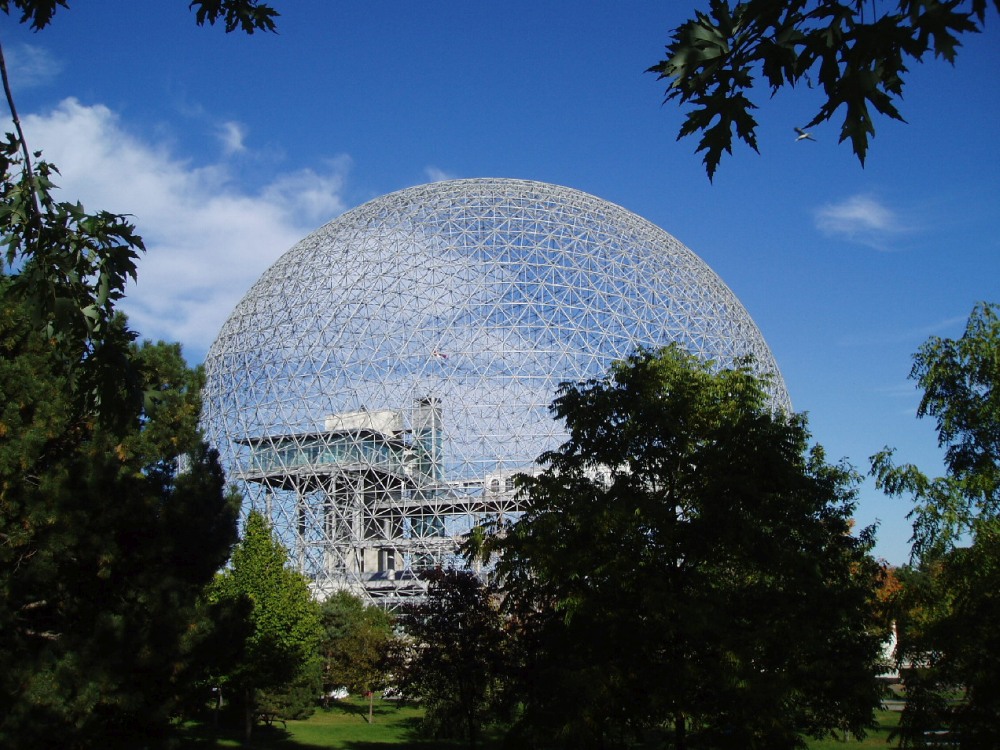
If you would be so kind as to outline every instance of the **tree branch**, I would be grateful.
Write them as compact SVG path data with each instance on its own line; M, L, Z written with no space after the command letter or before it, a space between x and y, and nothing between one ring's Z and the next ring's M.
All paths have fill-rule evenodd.
M6 98L20 145L24 161L24 171L34 210L34 219L37 223L41 215L41 211L35 184L34 175L30 155L19 118L9 83L7 67L2 45L0 42L0 73Z

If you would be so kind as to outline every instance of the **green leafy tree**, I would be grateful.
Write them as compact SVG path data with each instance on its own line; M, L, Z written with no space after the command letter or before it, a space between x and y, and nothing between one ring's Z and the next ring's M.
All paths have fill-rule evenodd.
M1000 11L1000 0L949 0L930 2L907 0L885 3L866 0L708 0L708 7L674 30L664 59L649 69L670 82L665 96L689 110L678 137L701 134L697 152L703 152L708 177L713 178L724 151L731 153L734 135L757 151L756 122L752 112L757 106L750 97L758 78L763 78L770 93L805 82L820 89L825 98L805 130L830 119L843 110L840 141L849 140L860 163L864 164L876 114L903 121L896 104L901 97L909 64L922 62L929 53L954 63L962 35L982 31L989 5Z
M198 594L226 559L235 535L236 507L224 493L221 469L196 430L201 373L187 369L176 345L134 345L136 335L115 311L144 243L126 217L105 212L89 213L78 203L54 199L55 168L30 149L21 126L0 47L0 72L15 131L0 142L0 237L5 275L0 280L0 395L0 743L7 747L149 747L165 734L167 720L197 669L190 657L204 646L204 607L197 607ZM198 23L224 23L228 29L271 30L274 12L255 0L194 1ZM39 30L68 5L63 0L1 0L0 9Z
M0 144L0 243L7 269L17 270L7 294L19 297L32 324L46 335L68 344L64 387L72 394L80 409L89 410L106 423L125 426L143 404L142 378L128 352L136 335L115 317L116 303L122 298L127 282L136 278L136 260L145 247L133 224L124 216L102 211L89 214L79 202L57 201L53 195L58 169L30 149L20 121L8 78L3 49L0 45L0 74L14 129ZM190 4L199 25L222 23L227 32L239 29L247 33L274 30L277 13L270 5L254 0L193 0ZM20 14L20 21L39 31L49 26L57 12L70 9L66 0L0 0L0 12Z
M312 668L321 637L319 606L312 597L305 577L287 566L287 551L273 535L266 519L259 512L251 512L247 517L243 536L233 553L230 567L218 576L211 595L218 601L249 602L249 635L243 660L220 681L241 706L246 737L250 736L263 693L285 691L308 670Z
M765 386L748 368L717 369L672 346L657 352L640 352L614 366L605 378L563 385L551 411L567 425L568 442L540 458L541 474L521 477L519 489L531 499L525 516L486 539L484 553L500 555L496 566L506 604L521 629L526 658L522 716L516 728L524 742L571 747L616 747L670 728L660 741L678 750L688 747L803 748L803 738L847 730L862 736L880 699L876 675L884 629L877 624L876 589L880 570L870 555L872 529L850 535L856 476L849 468L827 464L819 447L810 450L804 417L772 412Z
M1000 690L996 687L997 654L1000 647L1000 555L1000 530L995 522L984 524L975 545L956 548L934 559L921 560L915 567L903 569L902 586L895 608L898 636L897 655L907 700L896 735L902 748L926 746L926 732L948 731L947 743L960 748L993 748L1000 742Z
M198 599L235 542L237 505L228 498L216 456L202 442L196 426L202 374L185 366L177 345L147 344L127 350L144 389L157 395L125 425L112 429L99 423L73 399L68 362L74 352L66 343L40 335L19 295L9 293L17 279L0 278L0 568L0 743L5 747L133 747L163 738L190 669L187 633L198 618Z
M915 666L905 674L909 700L901 723L903 744L920 743L924 731L949 727L964 748L993 747L1000 743L1000 694L995 677L1000 670L1000 529L1000 305L981 303L974 308L962 337L955 339L932 337L915 355L911 376L924 392L917 415L935 419L940 447L945 451L946 476L931 479L913 464L896 465L888 448L872 458L872 470L878 486L891 495L913 497L913 556L920 574L917 584L904 588L911 604L903 610L922 614L901 621L898 660ZM952 704L945 700L959 685L964 691L964 700Z
M358 597L347 591L338 591L321 604L321 618L323 633L320 649L322 662L324 695L328 696L334 688L344 687L367 696L369 700L369 724L373 719L373 706L374 692L385 687L390 677L390 657L395 641L392 616L381 608L367 605Z
M425 709L422 729L434 738L464 738L471 749L477 745L484 725L506 716L505 683L510 670L510 645L507 628L495 591L470 571L449 569L429 571L426 575L429 583L426 597L403 608L398 617L406 635L405 650L400 659L401 687L406 695L420 698Z
M892 495L911 495L915 503L911 516L914 520L913 552L916 559L933 558L955 546L956 542L976 532L977 524L1000 517L1000 305L981 303L973 309L962 338L956 339L933 337L922 346L915 356L910 376L924 392L917 413L918 417L930 417L935 419L939 445L944 450L947 475L931 479L913 464L895 465L892 450L887 449L872 457L872 471L880 487Z

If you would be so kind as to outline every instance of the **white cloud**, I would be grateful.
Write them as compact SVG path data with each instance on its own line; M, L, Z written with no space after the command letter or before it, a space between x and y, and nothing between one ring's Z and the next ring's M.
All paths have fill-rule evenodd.
M816 225L824 234L844 237L850 240L871 246L877 249L885 249L889 241L904 230L897 216L893 211L871 196L865 195L854 195L840 202L827 204L816 212Z
M444 181L456 179L458 178L454 175L434 166L427 166L424 170L425 174L430 182Z
M325 171L317 172L312 169L305 169L278 177L263 191L263 198L269 203L283 208L289 212L295 212L307 219L309 223L317 225L325 223L334 218L345 210L341 196L351 164L350 158L345 155L333 159L329 159L324 163Z
M224 154L228 156L238 153L244 152L246 149L244 142L246 135L246 127L237 121L227 121L220 126L219 131L219 137L222 143Z
M250 194L231 182L224 164L194 164L177 157L169 148L128 133L114 112L101 105L87 106L69 98L49 113L24 118L31 148L40 148L61 171L62 200L80 200L88 210L105 210L132 215L148 251L139 263L139 280L123 305L134 327L144 337L181 341L191 361L200 361L230 311L258 276L284 252L319 224L345 210L342 194L350 161L345 157L328 161L320 171L307 170L280 176L257 194Z
M966 318L961 316L955 316L937 320L926 324L904 328L883 329L848 335L839 339L839 345L849 347L884 347L888 345L906 344L914 350L930 337L945 334L959 335Z
M8 76L14 90L22 89L44 85L52 81L62 70L62 63L42 47L26 44L16 44L5 50L4 54L8 70Z

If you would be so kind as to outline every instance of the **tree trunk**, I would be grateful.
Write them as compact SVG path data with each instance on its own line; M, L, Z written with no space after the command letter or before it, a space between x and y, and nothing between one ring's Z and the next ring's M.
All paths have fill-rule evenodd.
M467 711L467 717L469 741L469 746L470 750L475 750L477 743L477 728L474 710Z
M368 723L371 724L373 723L373 707L374 691L370 690L368 692L369 704Z
M686 750L686 731L685 718L683 714L678 712L675 716L675 740L674 744L675 750Z
M252 689L246 688L245 693L244 719L245 725L245 741L250 742L254 721L254 709L253 702L251 698L253 693Z
M219 721L219 716L224 705L223 695L221 686L216 688L217 692L217 698L213 714L213 726L218 729Z

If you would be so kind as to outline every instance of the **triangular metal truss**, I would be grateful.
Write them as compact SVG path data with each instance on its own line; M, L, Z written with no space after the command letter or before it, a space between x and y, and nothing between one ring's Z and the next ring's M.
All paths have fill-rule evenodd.
M230 477L245 491L245 507L265 511L296 562L321 594L348 587L390 607L421 590L419 569L455 563L458 539L485 516L511 516L524 510L513 489L512 476L532 469L539 454L560 444L565 435L547 411L560 383L601 376L612 362L636 350L676 342L695 354L725 365L750 354L760 372L771 374L774 407L791 408L784 384L764 339L740 302L702 260L664 231L621 207L572 189L523 180L475 179L432 183L381 197L346 213L300 241L263 275L231 314L207 356L203 422L209 441L218 448Z

